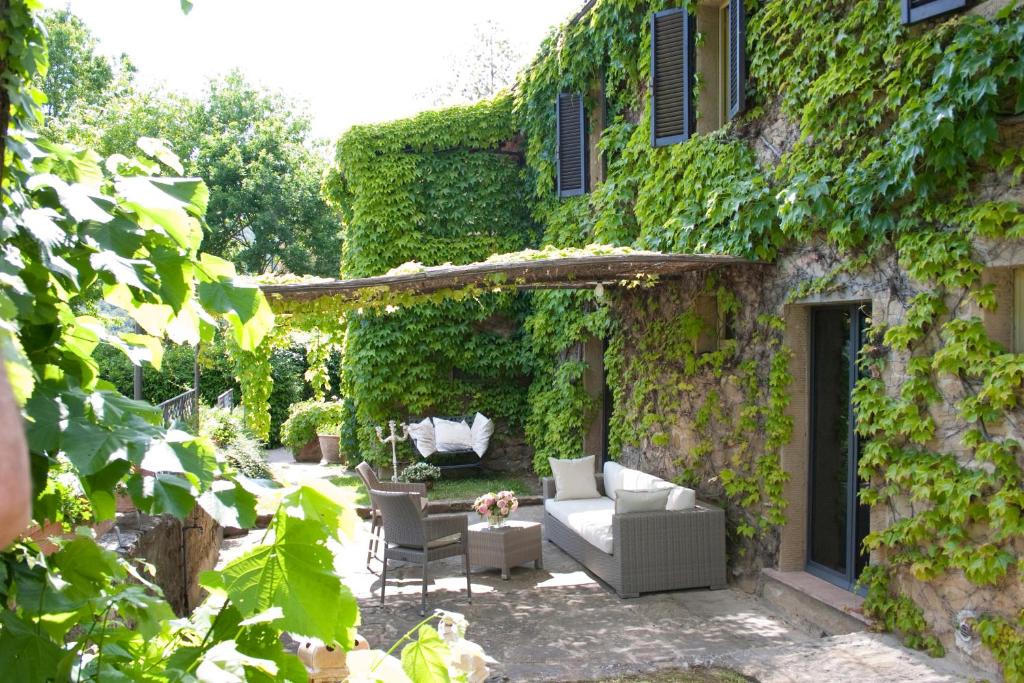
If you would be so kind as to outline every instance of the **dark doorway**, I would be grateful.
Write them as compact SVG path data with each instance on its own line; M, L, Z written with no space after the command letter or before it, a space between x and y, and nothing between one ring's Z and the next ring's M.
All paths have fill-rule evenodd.
M867 316L867 304L855 304L815 308L811 318L811 440L810 445L808 571L846 589L851 590L867 561L861 545L869 526L869 508L859 502L857 494L861 485L857 472L861 443L855 429L856 421L850 394L860 374L855 360L862 345Z

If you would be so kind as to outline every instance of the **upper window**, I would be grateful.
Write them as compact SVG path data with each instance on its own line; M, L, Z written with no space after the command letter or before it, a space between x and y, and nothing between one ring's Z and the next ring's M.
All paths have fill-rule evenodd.
M579 196L587 191L587 175L585 110L582 95L561 92L556 103L557 145L557 192L560 197Z
M683 9L672 9L654 14L651 19L651 115L652 145L659 146L687 140L694 132L707 133L714 131L745 110L746 98L745 10L743 0L714 0L698 3L695 14L689 14ZM699 72L702 84L699 96L695 97L694 82Z
M651 18L651 139L654 147L687 140L694 131L695 121L693 94L695 67L695 19L685 9L680 8L654 13Z
M968 0L901 0L902 6L902 19L904 24L911 24L943 14L965 8Z

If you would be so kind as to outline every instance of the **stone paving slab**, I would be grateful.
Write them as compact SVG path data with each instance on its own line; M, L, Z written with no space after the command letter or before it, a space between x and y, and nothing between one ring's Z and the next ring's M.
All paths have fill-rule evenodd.
M760 648L729 654L715 659L713 663L732 669L754 678L762 683L821 683L825 681L855 681L859 683L945 683L980 680L986 678L983 674L956 660L953 654L943 658L931 658L927 654L906 649L892 635L864 632L860 632L802 642L780 647Z

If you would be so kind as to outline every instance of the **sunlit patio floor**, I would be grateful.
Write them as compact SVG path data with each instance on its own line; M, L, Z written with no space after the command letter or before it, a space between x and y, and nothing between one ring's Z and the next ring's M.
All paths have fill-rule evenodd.
M532 563L513 569L509 581L502 580L498 569L473 568L471 605L467 598L460 557L431 563L428 607L462 612L471 623L467 637L480 644L494 661L491 667L495 681L582 681L705 665L725 667L766 683L855 681L861 683L904 681L961 681L985 677L957 662L954 654L938 660L902 647L893 636L863 632L823 639L801 630L756 596L735 589L675 591L622 600L552 543L543 541L543 569L535 569ZM386 605L379 602L380 561L365 567L369 522L364 522L338 561L360 603L362 620L359 630L372 647L387 649L420 620L420 567L394 565L389 572ZM541 522L543 508L521 507L515 518ZM225 552L232 556L258 536L254 534L226 543ZM316 476L314 466L288 465L286 477L295 481L304 471Z

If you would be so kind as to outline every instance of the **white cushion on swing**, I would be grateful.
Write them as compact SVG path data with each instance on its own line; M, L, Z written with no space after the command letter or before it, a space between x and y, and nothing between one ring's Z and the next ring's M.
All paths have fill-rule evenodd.
M494 422L477 411L471 428L472 448L481 459L488 448L490 438L494 431Z
M472 449L473 443L471 429L465 421L457 422L434 417L434 429L437 451L442 452L464 451Z
M426 418L418 423L407 425L407 431L410 437L413 439L417 449L422 456L428 457L436 451L435 435L435 430L430 418Z

